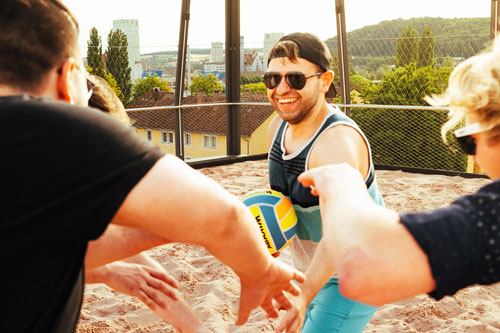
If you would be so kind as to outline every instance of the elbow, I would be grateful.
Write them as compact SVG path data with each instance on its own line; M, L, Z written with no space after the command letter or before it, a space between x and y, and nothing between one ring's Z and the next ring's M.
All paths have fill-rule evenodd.
M360 249L354 249L347 252L339 262L337 269L339 284L339 291L344 297L367 304L377 306L385 304L377 298L377 282L373 280L377 274L377 264L376 259L371 256L367 252Z

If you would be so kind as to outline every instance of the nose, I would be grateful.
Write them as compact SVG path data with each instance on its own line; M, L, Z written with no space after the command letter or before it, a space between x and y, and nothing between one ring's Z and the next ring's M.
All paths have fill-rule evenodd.
M285 77L283 76L279 84L275 89L276 93L280 95L284 95L285 94L291 90L291 88L286 81Z

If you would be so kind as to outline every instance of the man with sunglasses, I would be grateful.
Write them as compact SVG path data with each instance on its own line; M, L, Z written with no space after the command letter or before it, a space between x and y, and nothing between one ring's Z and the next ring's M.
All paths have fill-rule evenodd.
M245 323L253 308L260 306L271 316L278 317L278 307L290 308L291 304L284 291L297 295L300 290L291 280L304 281L304 275L270 257L252 215L239 199L205 176L191 168L182 161L147 144L130 129L100 112L87 107L90 92L79 51L77 21L59 0L1 0L0 6L0 141L2 197L0 219L0 260L2 267L0 278L0 293L7 308L3 309L0 324L0 332L74 332L82 303L85 270L128 257L155 246L171 241L201 245L222 262L232 268L240 279L241 291L238 324ZM143 284L137 292L154 295L156 286ZM87 247L90 240L96 240L92 247Z
M500 281L500 70L500 40L496 39L492 50L470 58L457 66L451 74L447 90L443 95L426 98L429 103L436 106L449 105L451 117L442 129L442 138L446 142L446 133L466 121L467 125L455 131L455 137L465 152L473 157L493 181L472 194L461 197L446 207L432 211L403 214L374 205L366 194L360 173L346 164L330 166L311 170L300 176L299 180L306 187L313 187L312 193L320 197L322 216L332 222L325 224L324 236L336 244L329 257L337 268L341 290L349 297L368 304L380 305L404 299L422 293L427 293L436 299L455 294L458 290L474 284L491 284Z
M320 213L318 198L314 196L298 182L297 178L302 172L324 165L343 162L348 163L358 170L364 177L366 189L374 202L383 206L382 198L378 190L368 141L357 125L337 108L327 104L326 97L335 97L335 91L332 83L334 74L330 69L331 57L326 45L314 35L307 33L292 33L281 38L271 50L269 55L268 70L264 75L264 82L267 88L268 98L278 115L270 124L268 133L269 155L269 178L271 188L283 193L292 201L298 218L297 235L291 243L290 248L296 267L306 273L307 281L301 286L302 294L294 299L294 308L288 311L280 325L279 330L310 332L362 332L376 309L344 297L339 293L335 267L328 262L321 260L323 253L336 245L322 239L322 230L325 226Z

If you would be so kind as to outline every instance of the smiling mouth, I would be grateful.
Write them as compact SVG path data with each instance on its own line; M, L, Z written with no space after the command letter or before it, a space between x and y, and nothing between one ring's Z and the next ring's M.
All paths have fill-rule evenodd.
M278 103L281 104L289 104L294 102L298 100L298 98L286 98L282 99L277 99Z

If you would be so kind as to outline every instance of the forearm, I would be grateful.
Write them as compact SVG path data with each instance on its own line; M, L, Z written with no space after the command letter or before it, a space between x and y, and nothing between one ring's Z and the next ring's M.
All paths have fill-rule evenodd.
M271 259L261 239L260 233L252 215L237 197L224 190L221 186L174 157L168 156L158 162L133 190L129 194L124 203L115 216L114 223L140 228L178 242L194 244L203 246L211 253L224 263L228 265L240 276L257 276L266 272L271 264Z
M312 169L298 177L304 186L313 186L312 193L319 196L323 225L323 238L329 238L328 244L335 244L335 250L331 252L339 278L339 288L344 296L369 304L378 305L409 297L420 293L429 292L435 288L435 284L426 255L409 232L399 221L399 216L396 212L377 205L373 201L366 190L364 182L359 172L346 164L339 164Z
M85 269L85 282L90 284L97 283L107 283L110 274L114 274L113 265L106 265L108 264L91 269ZM136 255L124 259L120 261L133 264L140 264L154 269L163 270L163 268L160 264L145 253L140 253Z
M85 266L87 271L102 265L118 260L132 256L150 248L164 244L169 242L164 238L159 236L139 229L116 225L111 224L99 239L89 242L85 259Z

